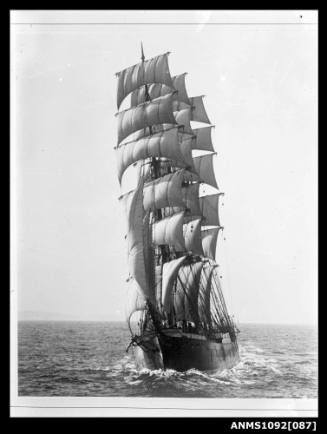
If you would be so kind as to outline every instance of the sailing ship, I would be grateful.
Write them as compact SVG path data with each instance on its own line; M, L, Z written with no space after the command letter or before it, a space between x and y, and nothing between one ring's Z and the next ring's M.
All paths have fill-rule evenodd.
M141 43L141 61L117 73L118 80L117 97L118 142L115 147L118 165L118 178L121 186L125 171L133 165L137 174L136 187L119 198L123 204L127 219L127 232L125 238L127 242L129 277L127 320L131 335L131 342L128 348L132 347L138 368L187 370L193 368L206 371L219 370L233 367L239 360L237 337L238 330L226 307L220 283L218 267L215 257L218 235L222 229L218 212L219 201L223 193L219 190L213 167L214 150L211 135L212 126L205 109L202 96L188 97L184 74L171 76L168 63L169 52L146 60ZM202 186L212 186L214 194L200 195ZM130 107L120 111L121 104L129 95ZM201 127L194 129L194 122L200 123Z

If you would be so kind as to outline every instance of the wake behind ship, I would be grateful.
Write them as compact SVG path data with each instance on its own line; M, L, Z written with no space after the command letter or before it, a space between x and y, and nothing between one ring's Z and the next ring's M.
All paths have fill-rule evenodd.
M234 366L239 360L237 340L237 329L227 310L221 287L215 255L218 236L221 226L218 211L219 199L223 193L219 191L213 168L214 150L211 137L211 126L203 102L203 96L188 97L185 85L185 74L171 76L168 64L168 52L145 61L143 46L141 62L118 73L117 105L119 109L126 97L130 96L130 108L117 112L118 126L118 143L116 147L118 166L118 177L121 185L126 169L133 165L137 173L137 187L120 198L124 205L127 218L127 242L129 277L129 295L127 318L132 337L131 341L138 368L187 370L193 368L204 370L220 370ZM199 189L205 186L212 189L213 194L205 195ZM202 124L202 128L193 128L193 122ZM136 315L138 319L136 330L133 323Z

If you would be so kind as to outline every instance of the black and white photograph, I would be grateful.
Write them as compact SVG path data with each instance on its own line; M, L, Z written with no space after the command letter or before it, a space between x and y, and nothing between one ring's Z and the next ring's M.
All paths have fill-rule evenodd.
M318 222L318 128L318 10L241 10L11 10L10 15L10 196L11 218L10 250L11 370L11 415L15 417L38 416L96 416L316 417L318 393Z

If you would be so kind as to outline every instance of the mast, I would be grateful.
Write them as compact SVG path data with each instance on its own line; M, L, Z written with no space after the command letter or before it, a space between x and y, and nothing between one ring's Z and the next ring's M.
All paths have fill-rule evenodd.
M152 179L156 179L161 176L160 171L160 161L156 161L156 157L152 157L151 160L151 165ZM143 42L141 42L141 59L142 63L143 75L144 77L144 67L145 57L144 53ZM149 93L148 84L144 84L145 92L145 101L151 101L151 98ZM162 217L160 208L158 211L157 209L157 219L161 219ZM149 131L152 136L153 132L152 126L149 126Z
M151 262L152 262L155 286L155 296L157 307L161 312L162 288L162 271L163 263L169 260L169 250L168 246L164 245L159 245L155 251L154 249L154 254ZM161 170L160 157L151 157L150 162L150 167L151 177L153 180L157 179L161 177ZM162 218L162 213L161 209L157 209L152 216L152 221L160 221ZM141 60L142 62L143 76L145 71L144 65L145 57L143 43L141 40ZM151 101L149 91L147 82L144 86L145 92L145 101ZM149 126L150 137L153 133L152 126Z

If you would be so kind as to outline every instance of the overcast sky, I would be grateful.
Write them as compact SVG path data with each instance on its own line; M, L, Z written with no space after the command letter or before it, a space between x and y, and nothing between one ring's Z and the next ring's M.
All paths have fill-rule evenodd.
M14 212L15 264L14 274L20 312L36 312L44 318L123 320L127 272L124 214L117 199L120 194L114 147L117 139L116 110L116 72L140 60L140 40L144 43L145 56L150 57L170 51L169 62L171 75L187 72L186 85L190 96L206 94L205 102L209 118L214 125L213 140L218 155L215 159L215 170L219 186L225 193L220 217L225 229L217 250L217 258L221 265L222 284L229 308L239 322L312 323L316 322L317 284L317 29L315 25L85 25L17 25L12 27L12 91L13 125L12 160L15 178L12 193L12 204ZM208 13L193 13L201 20L208 19Z

